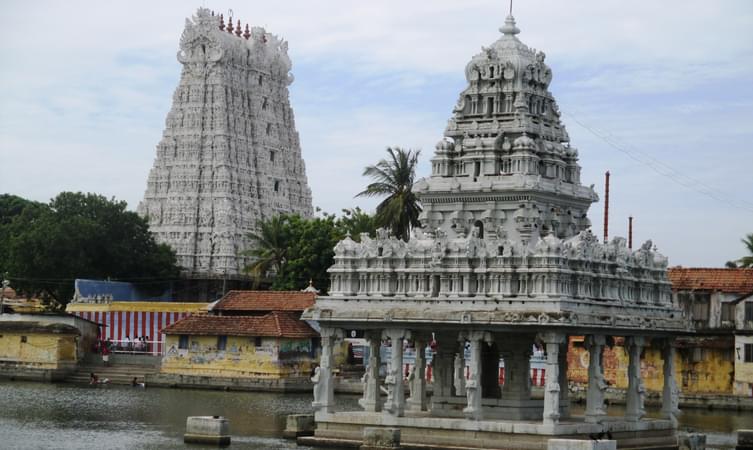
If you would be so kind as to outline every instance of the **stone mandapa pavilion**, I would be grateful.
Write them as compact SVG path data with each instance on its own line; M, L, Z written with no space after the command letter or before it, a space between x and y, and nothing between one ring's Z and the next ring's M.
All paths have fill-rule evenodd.
M673 336L687 329L682 312L672 304L665 259L648 240L638 251L629 250L623 237L602 244L589 230L588 207L598 198L592 187L581 186L577 150L571 146L556 103L548 89L552 76L543 53L527 47L517 37L519 30L509 15L496 42L472 58L465 71L469 86L462 92L432 162L432 175L414 185L423 206L420 225L407 243L379 231L375 240L363 234L358 243L347 237L336 246L329 296L319 297L302 318L320 322L322 339L321 365L314 377L317 432L306 444L353 445L363 440L364 428L377 426L400 428L403 443L441 447L543 449L549 437L587 438L591 434L611 435L621 448L676 448L677 390L675 379ZM370 359L363 380L362 411L339 411L333 397L332 351L344 330L363 329L370 344ZM627 405L625 417L606 416L602 351L614 335L625 336L629 353ZM590 357L585 418L570 415L566 375L567 337L585 334ZM640 365L642 349L649 344L663 348L663 418L645 419ZM546 380L543 399L531 397L529 361L535 342L546 350ZM433 341L433 395L427 399L424 350ZM405 380L401 369L404 344L416 347L416 367ZM463 387L454 368L466 345L470 347L469 376ZM379 346L388 340L392 348L387 377L379 379ZM500 358L504 360L506 376L501 386L497 377Z

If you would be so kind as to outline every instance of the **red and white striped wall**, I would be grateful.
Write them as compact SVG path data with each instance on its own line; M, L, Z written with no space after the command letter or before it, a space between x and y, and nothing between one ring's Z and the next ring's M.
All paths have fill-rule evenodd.
M119 341L128 337L132 340L137 337L146 336L148 341L157 341L157 354L163 353L164 336L159 331L165 327L189 315L189 312L140 311L75 311L73 314L103 325L101 338L113 341Z

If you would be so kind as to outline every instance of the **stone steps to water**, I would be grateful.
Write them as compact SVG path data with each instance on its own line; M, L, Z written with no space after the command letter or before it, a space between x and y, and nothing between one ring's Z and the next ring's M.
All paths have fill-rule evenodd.
M81 366L73 373L66 378L65 382L78 383L89 383L91 373L95 373L99 379L109 379L111 384L130 385L135 376L139 382L143 382L146 375L150 375L158 373L159 369L153 366L131 365L122 365L120 366Z

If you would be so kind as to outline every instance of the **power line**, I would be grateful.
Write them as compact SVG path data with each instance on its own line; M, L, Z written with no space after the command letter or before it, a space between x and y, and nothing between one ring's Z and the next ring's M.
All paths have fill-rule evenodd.
M709 185L698 179L682 173L671 166L632 146L621 142L610 133L588 125L571 113L563 112L566 116L583 128L613 148L623 153L633 160L651 169L660 175L671 180L677 184L735 208L739 208L753 213L753 203L731 197L726 193Z

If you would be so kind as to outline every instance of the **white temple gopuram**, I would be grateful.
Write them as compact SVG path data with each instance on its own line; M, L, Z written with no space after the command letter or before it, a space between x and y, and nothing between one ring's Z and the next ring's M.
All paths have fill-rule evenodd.
M195 16L187 20L176 59L183 65L180 82L174 94L172 107L167 116L166 125L138 212L148 218L151 230L159 242L168 244L176 251L179 264L189 277L200 278L232 277L241 273L248 260L239 255L250 246L246 233L256 230L258 221L280 213L297 213L307 217L313 214L311 196L289 99L288 87L293 80L287 42L259 27L241 29L240 20L234 25L232 17L227 21L204 8L199 8Z
M548 89L553 76L543 54L521 43L513 16L508 16L497 41L472 58L464 71L469 85L461 94L432 162L432 175L414 185L423 206L420 226L407 244L380 230L375 240L363 235L358 243L348 237L336 245L329 296L320 296L303 317L321 324L322 346L321 364L314 378L315 436L300 440L311 445L355 445L364 440L364 430L373 427L399 428L403 445L423 445L427 448L546 449L548 439L558 437L589 439L589 435L611 436L621 449L677 448L676 429L678 394L675 379L673 336L688 329L681 310L672 305L666 258L648 241L637 251L629 250L623 237L602 244L589 230L588 207L598 198L592 188L581 185L577 150L571 146L556 103ZM360 411L342 410L334 399L333 348L346 330L363 330L370 344L370 359L363 379L364 391ZM624 336L629 354L627 403L625 416L608 416L601 354L614 336ZM583 335L590 354L586 415L571 416L566 376L567 340L570 335ZM642 349L649 345L664 349L662 417L647 419L644 414L644 391L640 369ZM546 356L544 399L531 397L530 359L533 344L542 345ZM389 341L391 356L386 377L379 377L379 346ZM416 348L415 369L405 378L402 356L406 344ZM432 341L432 395L427 398L425 347ZM456 361L465 358L464 347L469 346L469 373L463 389ZM501 385L498 376L499 359L504 360L505 378Z

